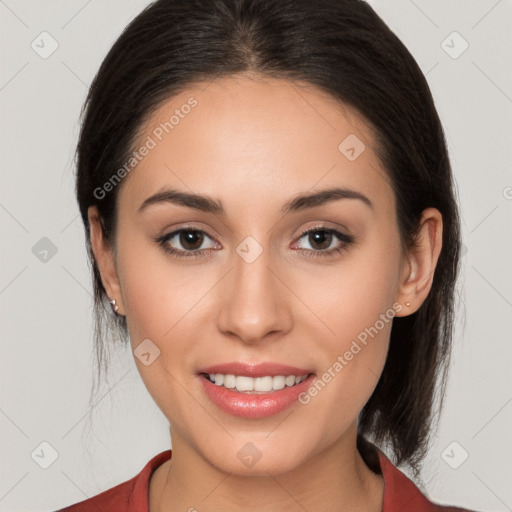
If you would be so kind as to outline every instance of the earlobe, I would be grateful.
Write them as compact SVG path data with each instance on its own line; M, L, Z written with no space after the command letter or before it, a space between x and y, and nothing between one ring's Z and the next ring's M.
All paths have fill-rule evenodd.
M395 316L406 316L417 311L426 299L431 288L436 267L442 247L442 236L443 226L441 213L436 208L427 208L422 213L419 223L420 225L416 243L409 251L404 266L399 287L397 301L405 307Z
M124 306L122 300L121 291L115 261L114 251L105 240L102 222L96 206L91 206L88 210L88 215L90 230L90 238L92 250L100 273L103 286L110 300L115 300L118 308L117 313L124 316Z

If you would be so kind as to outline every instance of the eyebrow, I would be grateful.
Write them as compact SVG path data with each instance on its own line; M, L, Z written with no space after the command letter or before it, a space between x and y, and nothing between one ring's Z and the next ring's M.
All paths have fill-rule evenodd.
M200 195L181 191L173 189L164 189L145 199L137 211L141 212L151 205L169 203L223 216L225 216L225 211L220 201L217 201L205 195ZM357 191L346 188L330 188L319 192L303 194L296 197L284 204L281 210L282 214L287 214L323 205L337 200L346 199L354 199L359 200L373 210L373 204L368 197Z

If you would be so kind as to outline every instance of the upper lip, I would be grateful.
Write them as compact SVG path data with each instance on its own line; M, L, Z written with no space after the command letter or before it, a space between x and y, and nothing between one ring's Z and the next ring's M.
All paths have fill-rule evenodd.
M255 364L251 364L239 362L231 362L229 363L224 363L211 366L200 369L198 373L213 374L218 374L253 377L276 376L288 376L292 375L299 376L306 375L313 372L309 369L300 368L273 362L266 362Z

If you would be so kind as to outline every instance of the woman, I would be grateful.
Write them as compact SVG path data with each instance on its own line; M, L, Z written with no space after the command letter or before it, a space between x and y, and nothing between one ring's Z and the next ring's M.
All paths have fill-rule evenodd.
M102 64L88 94L78 149L77 194L93 270L99 363L111 328L130 344L144 385L169 421L173 449L157 454L135 478L64 510L169 511L266 510L411 511L462 510L434 504L394 465L408 464L417 476L427 448L436 396L442 396L452 336L454 313L454 288L458 272L460 244L458 211L443 132L426 80L409 52L366 3L356 0L158 0L143 11L123 32ZM107 300L112 305L112 318L105 323Z

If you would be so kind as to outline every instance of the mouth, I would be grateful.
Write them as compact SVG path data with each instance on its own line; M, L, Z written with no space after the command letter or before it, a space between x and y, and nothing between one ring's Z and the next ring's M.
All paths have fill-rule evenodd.
M252 419L262 418L277 414L296 403L300 395L307 390L315 378L315 374L311 370L270 363L251 365L240 363L231 363L202 369L198 372L197 377L207 398L223 411L234 416Z

